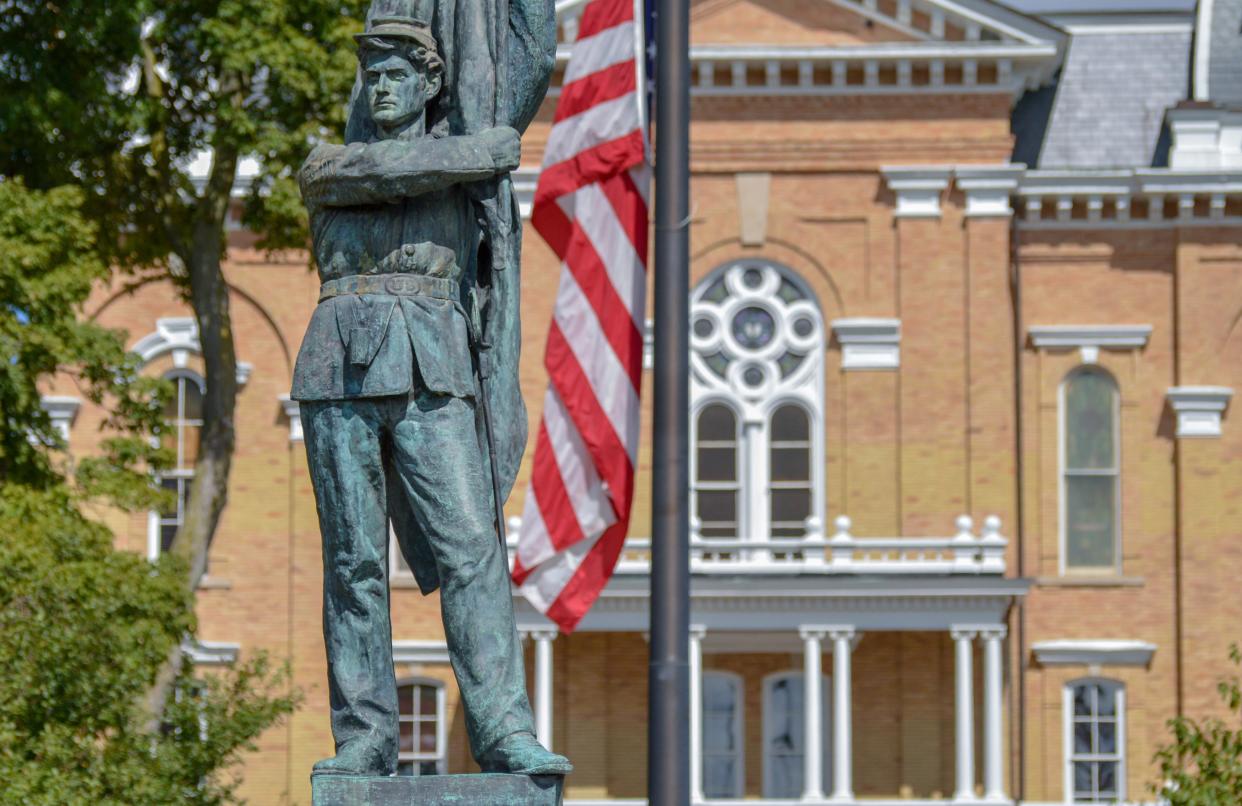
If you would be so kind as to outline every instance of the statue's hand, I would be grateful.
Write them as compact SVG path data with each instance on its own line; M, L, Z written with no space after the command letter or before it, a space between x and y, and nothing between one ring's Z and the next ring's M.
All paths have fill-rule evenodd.
M520 136L515 129L505 126L483 130L478 136L490 153L497 173L505 173L515 170L520 163L521 155Z

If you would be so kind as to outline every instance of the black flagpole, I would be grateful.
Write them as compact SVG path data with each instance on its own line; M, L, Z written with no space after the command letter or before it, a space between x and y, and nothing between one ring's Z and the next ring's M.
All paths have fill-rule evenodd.
M689 123L690 117L689 0L658 0L656 20L654 314L655 361L654 380L652 523L650 623L648 786L650 806L685 806L690 803L689 602L689 480L688 463L689 377L688 354L689 318Z

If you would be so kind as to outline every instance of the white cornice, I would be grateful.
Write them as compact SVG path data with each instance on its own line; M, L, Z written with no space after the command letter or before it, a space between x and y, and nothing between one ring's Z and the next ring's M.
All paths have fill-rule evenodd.
M201 641L187 641L182 643L182 652L193 664L201 666L213 666L228 665L236 662L240 652L240 644L231 642Z
M1030 326L1029 331L1031 342L1036 348L1059 349L1103 348L1120 349L1135 349L1145 347L1150 337L1152 326L1144 324L1127 324L1123 325L1062 325Z
M901 324L900 319L859 317L835 319L831 324L834 333L842 348L842 370L877 369L897 369L900 365Z
M1095 665L1147 666L1157 648L1153 643L1135 640L1053 640L1036 642L1032 646L1032 652L1040 665Z
M394 640L392 646L394 663L449 663L449 652L446 642L433 640Z
M1176 436L1180 438L1206 438L1222 436L1222 415L1233 395L1233 388L1214 386L1182 386L1169 388L1166 393L1170 406L1177 418Z
M952 166L888 166L880 168L888 186L898 197L894 215L898 218L938 218L941 214L941 197L953 174Z

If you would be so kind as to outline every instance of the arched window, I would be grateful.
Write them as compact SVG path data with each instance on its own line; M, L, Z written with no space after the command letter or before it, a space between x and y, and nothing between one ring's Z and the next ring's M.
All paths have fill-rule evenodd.
M791 270L766 261L746 260L726 264L704 280L693 293L691 309L691 394L694 449L692 453L695 512L702 538L764 541L773 538L801 538L807 534L807 518L823 516L823 320L812 292ZM727 558L738 552L704 552L704 557ZM752 557L761 552L741 552Z
M199 448L199 441L203 420L203 396L205 388L202 378L189 370L175 370L164 377L174 385L174 394L164 411L165 427L161 436L162 443L175 457L174 466L158 475L158 483L172 494L173 500L167 509L151 514L148 541L148 554L153 559L169 549L178 529L184 521L185 509Z
M443 684L433 679L411 678L398 681L397 690L398 698L399 734L398 775L431 775L444 774L447 768L446 753L445 693Z
M702 676L702 792L708 798L739 798L743 796L744 766L743 743L743 695L742 680L738 675L720 671L703 671Z
M1116 384L1108 374L1096 368L1075 370L1064 382L1062 392L1062 498L1063 568L1072 571L1117 571L1119 556L1119 514L1120 508L1118 415L1119 397Z
M763 797L768 798L799 798L803 793L803 784L805 735L803 674L796 672L784 672L771 675L764 680L763 725ZM825 787L830 787L831 729L829 688L826 677L821 679L822 726L824 730L821 741Z
M1112 680L1088 679L1070 682L1065 691L1065 781L1066 801L1077 803L1112 803L1125 800L1125 694L1123 685Z

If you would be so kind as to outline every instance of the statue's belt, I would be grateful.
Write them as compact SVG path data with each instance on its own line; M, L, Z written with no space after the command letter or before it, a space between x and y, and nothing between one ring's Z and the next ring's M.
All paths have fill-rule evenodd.
M370 294L400 296L423 296L451 301L459 303L461 298L457 281L447 278L404 273L398 274L357 275L329 280L320 285L319 303L340 296Z

